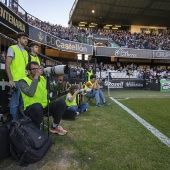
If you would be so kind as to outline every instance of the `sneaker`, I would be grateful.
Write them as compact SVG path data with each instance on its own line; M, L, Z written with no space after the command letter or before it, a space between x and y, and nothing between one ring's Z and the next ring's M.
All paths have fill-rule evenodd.
M60 135L66 135L67 131L65 130L59 125L60 126L55 127L51 127L50 130L51 133L56 133Z
M89 109L85 109L84 112L85 112Z
M110 103L106 101L104 104L105 105L110 105Z
M97 105L95 106L97 107L103 107L103 105L99 104Z
M81 113L77 112L76 112L77 116Z

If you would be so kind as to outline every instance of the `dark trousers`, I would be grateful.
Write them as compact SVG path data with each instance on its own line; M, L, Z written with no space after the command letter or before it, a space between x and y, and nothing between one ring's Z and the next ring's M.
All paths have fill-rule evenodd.
M44 109L40 103L35 103L27 107L25 111L24 112L26 116L30 117L33 122L38 126L40 126L41 121L42 123L43 115L47 115L48 113L48 107L45 108ZM65 101L60 99L56 99L58 100L55 100L49 103L49 115L52 116L53 116L54 122L55 124L59 124L62 118L65 111L66 107Z

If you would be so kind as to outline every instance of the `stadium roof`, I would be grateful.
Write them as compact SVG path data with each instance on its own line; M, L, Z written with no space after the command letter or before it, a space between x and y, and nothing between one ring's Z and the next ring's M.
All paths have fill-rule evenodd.
M75 0L75 2L70 12L70 18L69 23L73 22L72 23L72 25L77 26L82 22L83 25L83 21L86 26L87 26L91 23L95 23L99 25L97 26L102 28L105 24L112 25L135 25L156 26L165 26L170 27L170 0ZM92 13L92 11L93 10L96 12Z

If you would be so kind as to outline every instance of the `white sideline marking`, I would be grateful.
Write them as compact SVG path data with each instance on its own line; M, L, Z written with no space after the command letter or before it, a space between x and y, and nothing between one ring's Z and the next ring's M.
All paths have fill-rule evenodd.
M169 138L163 134L158 130L148 123L143 119L137 115L131 110L119 102L115 99L111 97L109 98L114 101L116 103L131 115L144 126L152 133L160 140L169 147L170 147L170 138Z
M128 98L124 98L120 99L122 98L116 100L128 100L130 98L126 97Z

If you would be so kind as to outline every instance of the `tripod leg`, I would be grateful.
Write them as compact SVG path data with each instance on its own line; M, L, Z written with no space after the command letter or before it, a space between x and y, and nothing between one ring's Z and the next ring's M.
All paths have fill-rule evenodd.
M48 115L47 123L48 129L48 138L49 136L49 130L50 126L49 123L50 125L49 118L49 112Z
M44 130L44 118L43 116L42 128L43 132Z

